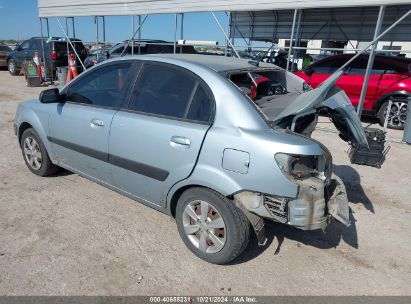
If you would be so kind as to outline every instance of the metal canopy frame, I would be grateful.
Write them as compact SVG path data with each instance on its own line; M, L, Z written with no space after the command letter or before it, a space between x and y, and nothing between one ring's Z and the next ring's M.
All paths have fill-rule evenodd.
M411 9L381 34L380 33L382 24L384 19L385 5L381 5L379 10L378 19L375 28L374 39L370 44L355 55L346 65L366 50L371 46L371 50L367 66L365 78L362 89L359 105L357 110L359 117L361 115L370 75L375 56L376 46L381 37L393 29L399 23L411 14ZM291 60L291 56L295 50L304 49L311 49L298 46L301 29L302 9L295 8L294 11L287 64L287 71ZM237 26L235 17L233 21L231 13L229 17L230 21L229 33L227 34L218 19L213 12L210 12L216 23L219 27L225 38L226 44L226 48L225 55L227 55L227 48L229 45L238 58L240 56L236 49L234 41L235 41L236 31L241 34L248 47L251 47L251 40L247 41L245 37ZM74 47L69 37L68 23L68 19L72 19L72 28L73 38L75 38L75 16L66 17L66 31L57 16L56 18L67 40L67 50L69 54L69 43L73 49L76 56L83 67L86 70L85 66ZM133 14L131 29L132 35L123 51L121 55L123 55L132 40L132 54L134 54L134 38L138 33L138 39L141 40L141 28L149 15L146 15L142 21L140 15L138 15L138 27L135 31L134 16ZM174 30L173 52L176 53L177 49L177 39L178 15L180 15L181 24L180 25L180 38L183 39L184 35L184 12L175 13L174 24L173 28ZM43 21L46 21L47 34L48 38L50 35L48 17L39 17L41 34L43 62L45 63L45 53L43 39ZM96 30L96 43L99 44L99 18L101 18L103 27L103 46L105 47L106 40L105 37L105 16L95 16ZM328 20L319 30L331 25ZM53 83L53 73L51 65L51 80ZM137 50L140 55L140 43ZM332 48L319 48L323 50L326 49L334 49ZM276 24L278 21L278 15L276 15ZM293 68L293 64L291 64L291 72ZM182 53L183 46L180 50ZM254 13L251 17L254 18ZM255 82L252 76L252 81Z

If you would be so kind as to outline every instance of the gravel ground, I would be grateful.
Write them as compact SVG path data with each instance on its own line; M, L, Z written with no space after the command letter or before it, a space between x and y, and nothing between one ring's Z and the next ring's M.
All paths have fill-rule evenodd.
M240 294L257 295L411 295L411 179L408 175L411 170L410 146L392 143L386 162L381 169L350 165L346 152L349 147L333 133L316 132L315 137L329 147L333 154L336 173L346 182L349 194L352 225L348 229L338 223L331 224L326 231L306 232L273 223L268 226L268 246L259 249L254 238L243 256L227 266L212 265L198 259L186 249L178 234L174 221L167 216L69 172L62 172L53 177L43 178L32 175L26 167L12 130L13 117L19 101L36 97L41 88L25 88L23 77L12 77L5 71L0 71L0 140L4 149L0 156L0 295L11 295L236 295ZM401 137L399 132L390 132L391 136ZM321 126L328 126L327 120L322 120Z

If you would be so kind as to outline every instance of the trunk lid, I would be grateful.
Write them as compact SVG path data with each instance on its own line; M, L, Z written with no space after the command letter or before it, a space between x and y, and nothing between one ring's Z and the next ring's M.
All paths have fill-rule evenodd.
M367 138L363 128L354 108L345 92L335 86L335 84L344 72L339 72L332 75L316 89L303 93L300 95L281 112L276 116L273 122L275 124L279 124L282 120L291 118L295 119L302 116L320 112L320 110L325 108L329 114L334 124L340 133L340 137L344 140L348 142L354 143L368 147Z

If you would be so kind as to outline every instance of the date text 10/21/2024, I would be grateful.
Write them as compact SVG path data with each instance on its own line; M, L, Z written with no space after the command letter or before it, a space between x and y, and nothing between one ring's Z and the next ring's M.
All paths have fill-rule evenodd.
M185 296L182 297L174 296L169 297L165 296L159 296L155 297L150 297L149 300L150 303L259 303L255 297L245 296L197 296L193 297Z

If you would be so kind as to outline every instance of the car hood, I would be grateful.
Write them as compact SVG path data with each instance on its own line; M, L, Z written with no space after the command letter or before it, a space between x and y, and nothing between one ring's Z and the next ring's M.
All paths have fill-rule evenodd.
M310 114L320 112L322 109L326 108L334 124L340 133L340 137L344 140L352 143L356 143L364 146L368 146L367 138L360 120L357 115L354 108L345 92L334 86L343 73L342 71L332 75L316 89L306 92L300 95L281 112L276 116L273 122L275 124L281 122L284 118L299 117Z

